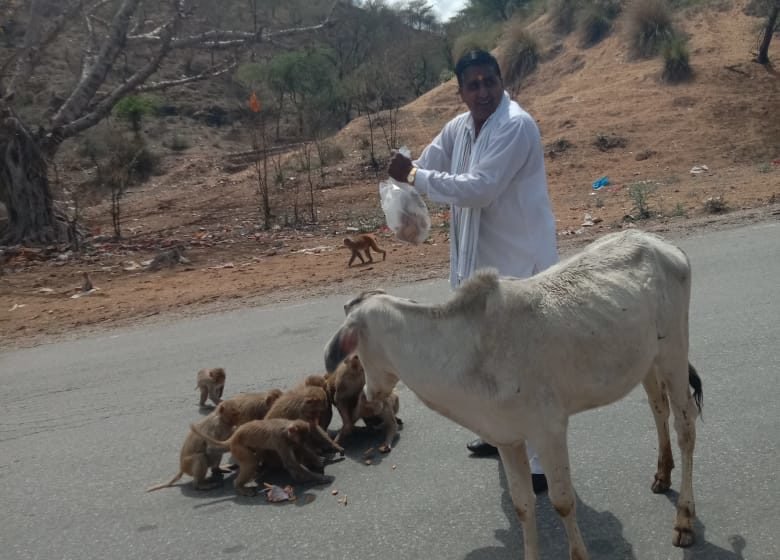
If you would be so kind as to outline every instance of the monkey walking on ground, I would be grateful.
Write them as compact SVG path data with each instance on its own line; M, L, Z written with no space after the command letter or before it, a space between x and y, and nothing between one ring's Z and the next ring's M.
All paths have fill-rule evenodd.
M351 434L357 421L362 418L367 426L372 428L381 426L385 433L384 443L378 448L380 452L385 453L389 452L398 429L404 423L397 416L399 409L399 397L395 391L380 401L370 403L366 401L363 392L363 388L365 384L365 372L356 353L344 360L331 375L326 377L333 401L341 417L342 427L335 439L335 443L342 444L345 438Z
M360 251L364 251L368 263L372 263L373 259L371 254L370 249L382 254L382 260L386 260L386 251L379 247L374 236L370 234L361 234L351 238L344 238L344 245L352 250L351 256L347 267L351 267L355 259L359 258L362 264L366 263Z
M198 490L207 490L216 487L222 479L222 474L219 467L224 452L223 448L216 448L208 443L206 436L218 439L224 439L230 436L236 423L237 411L236 406L228 401L224 401L218 405L216 409L207 416L198 422L196 431L188 431L180 452L180 467L178 472L169 482L150 487L147 492L153 491L172 486L177 481L185 474L192 476L194 488ZM211 477L207 479L207 471L211 469Z
M258 463L265 455L272 454L279 458L283 466L296 481L305 482L309 481L324 482L332 482L332 477L311 471L304 463L305 443L312 428L310 423L302 420L277 419L253 420L238 427L232 435L222 442L200 431L200 427L194 423L190 429L214 446L228 449L239 465L239 471L234 484L238 494L253 496L258 492L255 488L247 488L246 483L255 478Z
M202 408L204 406L208 397L216 406L220 403L223 392L226 379L226 375L223 368L205 368L198 371L196 378L196 389L200 391L200 399L199 404Z

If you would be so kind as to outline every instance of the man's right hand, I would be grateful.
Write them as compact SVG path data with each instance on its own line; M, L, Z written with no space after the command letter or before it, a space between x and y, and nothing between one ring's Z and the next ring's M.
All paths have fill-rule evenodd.
M412 161L401 153L396 151L392 156L388 168L388 174L394 179L400 182L406 182L409 174L412 168Z

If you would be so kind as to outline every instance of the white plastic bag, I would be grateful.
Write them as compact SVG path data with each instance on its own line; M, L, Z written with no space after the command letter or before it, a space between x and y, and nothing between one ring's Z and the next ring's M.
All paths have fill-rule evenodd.
M383 209L388 227L393 231L399 240L415 244L421 243L427 239L431 224L427 206L417 191L410 185L389 178L379 184L379 189L382 209ZM410 151L404 146L399 150L405 157L410 157Z

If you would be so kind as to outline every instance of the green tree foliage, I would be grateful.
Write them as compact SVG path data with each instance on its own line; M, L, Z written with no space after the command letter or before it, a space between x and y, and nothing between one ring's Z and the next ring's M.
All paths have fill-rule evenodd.
M113 112L116 117L127 122L132 130L136 135L140 134L143 118L156 113L159 103L154 97L146 95L130 95L119 101L115 106Z

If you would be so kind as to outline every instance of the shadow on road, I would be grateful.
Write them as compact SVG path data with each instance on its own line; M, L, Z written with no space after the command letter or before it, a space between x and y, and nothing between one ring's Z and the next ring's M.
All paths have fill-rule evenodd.
M623 537L623 527L619 520L609 511L600 512L590 507L577 497L577 515L579 526L592 560L637 560L632 544ZM465 560L515 560L523 551L522 529L515 512L507 486L506 476L500 462L496 458L502 490L501 506L510 524L510 528L495 530L495 536L504 546L494 546L477 549L466 555ZM537 498L537 523L540 545L540 556L550 558L568 558L568 542L562 523L545 493ZM698 518L695 522L696 542L692 547L683 551L683 560L744 560L743 552L748 544L741 535L733 535L728 539L733 550L727 550L706 541L706 528ZM665 496L676 506L678 493L670 490Z
M609 511L598 512L577 498L577 518L582 535L592 560L636 560L632 545L622 537L623 528L619 520ZM497 459L502 490L501 506L510 523L510 528L495 530L495 536L503 545L477 549L466 555L465 560L514 560L522 555L523 546L522 529L515 512L507 486L506 474ZM545 493L537 498L536 509L540 548L540 556L544 558L568 558L568 543L564 529L559 517Z
M711 543L706 541L706 528L701 521L697 518L694 523L694 527L696 538L694 545L684 551L683 560L744 560L743 552L747 545L746 540L740 535L733 535L729 537L729 543L733 550L727 550ZM676 507L677 502L679 495L677 491L671 490L664 494L670 502Z

